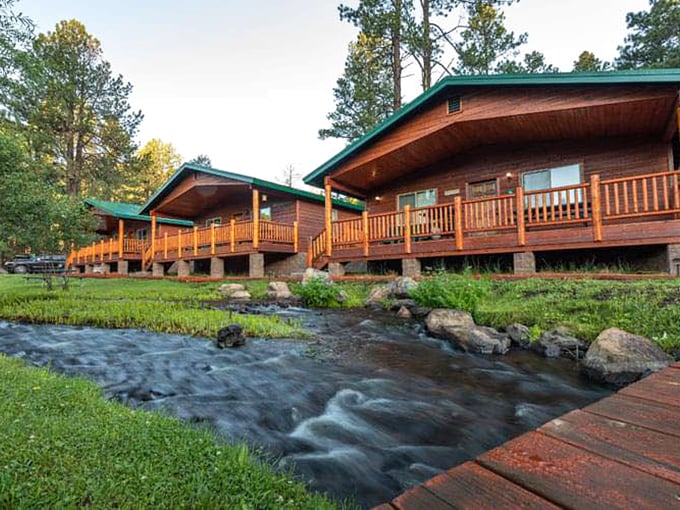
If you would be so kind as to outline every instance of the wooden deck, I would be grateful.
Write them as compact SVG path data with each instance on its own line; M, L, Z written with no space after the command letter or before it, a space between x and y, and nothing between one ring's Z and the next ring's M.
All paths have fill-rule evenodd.
M580 509L611 508L657 509L666 508L680 508L680 362L667 369L623 389L616 394L580 410L573 411L482 455L476 459L454 468L376 508L382 510L477 508L576 508Z

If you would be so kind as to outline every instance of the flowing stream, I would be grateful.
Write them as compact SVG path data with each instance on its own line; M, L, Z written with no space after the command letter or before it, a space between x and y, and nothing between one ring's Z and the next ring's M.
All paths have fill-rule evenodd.
M575 363L563 360L547 360L519 350L502 357L478 356L455 351L445 342L427 337L418 324L397 320L388 315L361 310L320 312L272 308L255 309L260 313L276 313L302 320L318 337L317 343L251 339L244 348L220 350L203 339L131 330L105 330L82 327L35 326L0 322L0 351L39 366L49 364L56 372L87 377L104 389L106 396L145 410L162 411L194 423L206 423L230 440L244 440L273 456L275 464L293 468L312 488L339 499L352 498L365 508L389 500L404 490L566 412L607 396L611 391L580 379Z

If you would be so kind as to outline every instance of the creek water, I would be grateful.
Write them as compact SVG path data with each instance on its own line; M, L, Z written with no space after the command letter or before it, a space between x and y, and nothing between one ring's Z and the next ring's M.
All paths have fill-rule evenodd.
M0 352L25 359L30 365L49 365L56 372L87 377L103 388L107 397L141 409L165 412L190 422L206 424L229 440L247 442L262 449L276 465L290 467L314 489L339 499L351 498L365 508L389 500L402 491L568 411L604 397L611 391L581 379L573 361L547 360L528 352L514 351L503 357L478 356L453 350L446 342L427 337L418 324L397 320L389 315L361 310L317 312L299 309L259 308L255 312L280 314L303 321L317 336L317 342L250 340L244 348L220 350L207 340L133 330L105 330L83 327L61 327L0 322Z

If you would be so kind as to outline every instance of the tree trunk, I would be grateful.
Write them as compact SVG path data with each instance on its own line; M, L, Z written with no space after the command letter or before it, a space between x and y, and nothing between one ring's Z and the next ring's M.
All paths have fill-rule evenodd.
M423 19L423 31L422 35L423 39L423 53L422 76L422 88L424 92L431 88L432 74L432 44L430 30L430 0L421 0L422 13Z
M403 7L402 0L394 0L394 18L392 30L392 47L393 55L392 59L393 87L393 106L395 111L401 107L402 96L401 91L401 27L403 14L402 11Z

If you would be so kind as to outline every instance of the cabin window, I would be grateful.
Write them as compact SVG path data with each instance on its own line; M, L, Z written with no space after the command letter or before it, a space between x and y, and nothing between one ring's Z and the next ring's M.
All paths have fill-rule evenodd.
M398 209L401 210L408 204L411 208L416 208L430 206L436 204L436 189L429 189L410 193L401 194L397 196L398 204Z
M260 210L260 219L266 221L271 221L272 219L272 210L271 206L266 206L268 207L262 207Z
M462 103L461 102L461 96L453 96L448 99L447 104L447 109L449 114L460 112L461 110Z
M144 241L148 239L148 229L146 228L141 228L143 229L138 229L136 232L136 238L139 240Z
M497 179L492 179L490 180L481 181L468 184L468 191L467 196L469 199L473 199L496 196L498 195L498 183Z
M338 219L338 211L334 209L332 209L331 214L331 220L333 221L337 221Z
M581 183L581 166L577 164L568 165L524 173L522 178L523 186L526 191L536 191L567 186L577 185ZM567 200L571 203L582 201L582 194L581 190L569 190L569 193L555 193L555 200L560 194L562 202L566 202ZM530 205L536 205L534 202L538 199L538 205L542 205L542 200L541 196L532 196Z
M205 224L206 227L210 227L213 224L219 227L222 223L222 218L220 217L216 217L212 218L206 219Z

